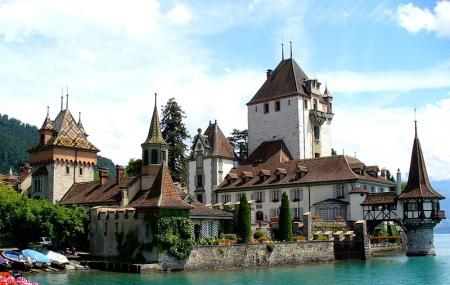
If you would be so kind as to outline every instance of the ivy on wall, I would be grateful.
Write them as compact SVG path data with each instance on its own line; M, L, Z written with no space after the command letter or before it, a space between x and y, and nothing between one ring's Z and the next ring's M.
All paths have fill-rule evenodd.
M181 217L164 217L157 220L157 228L154 237L154 241L160 248L176 258L180 260L188 258L193 248L194 244L194 239L192 227L192 223L189 218Z

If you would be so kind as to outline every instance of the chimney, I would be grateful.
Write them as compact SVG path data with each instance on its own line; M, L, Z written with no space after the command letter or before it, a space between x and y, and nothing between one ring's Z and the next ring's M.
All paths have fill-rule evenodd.
M266 71L267 79L270 79L271 75L272 77L273 70L269 69Z
M398 169L396 183L396 189L397 195L400 195L402 190L401 188L401 184L402 182L400 169Z
M118 183L123 179L124 173L124 167L120 166L121 165L116 165L116 184L120 184Z
M100 186L102 186L106 184L108 179L108 170L104 168L98 168L99 174L99 180Z
M382 177L386 179L386 169L381 169L380 173L381 177Z

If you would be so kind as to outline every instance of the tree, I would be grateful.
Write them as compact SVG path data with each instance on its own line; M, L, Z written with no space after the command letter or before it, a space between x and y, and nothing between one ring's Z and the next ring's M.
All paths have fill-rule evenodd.
M239 238L240 243L250 243L252 238L251 221L251 217L250 208L245 194L241 196L240 203L238 210L237 226L236 231L236 232Z
M395 183L396 182L395 179L389 170L386 170L386 179L387 179Z
M170 98L162 110L162 116L161 125L163 138L169 146L169 158L168 165L174 180L179 182L183 185L186 185L187 177L186 178L187 166L187 159L186 154L188 150L188 146L183 142L188 138L190 138L189 134L183 121L186 117L184 112L179 104L175 100L174 98Z
M288 196L286 192L284 192L282 196L281 206L280 209L279 224L278 239L282 241L292 241L293 237L292 230L292 218L289 204L289 200Z
M126 174L129 176L136 176L141 171L142 161L141 159L137 159L131 158L129 161L127 166L126 167Z
M234 150L237 154L239 160L244 160L248 155L248 131L247 129L243 130L233 129L231 135L228 139Z

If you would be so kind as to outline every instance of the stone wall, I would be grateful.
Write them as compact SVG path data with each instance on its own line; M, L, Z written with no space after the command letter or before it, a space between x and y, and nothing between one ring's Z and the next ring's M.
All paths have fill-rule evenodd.
M223 269L249 267L278 265L289 264L298 264L314 262L322 262L334 260L333 241L310 241L308 242L275 243L271 245L265 244L238 245L222 246L202 246L194 248L190 255L189 259L185 261L180 261L166 254L161 254L159 262L162 270L178 270L217 269ZM273 245L272 250L269 248Z

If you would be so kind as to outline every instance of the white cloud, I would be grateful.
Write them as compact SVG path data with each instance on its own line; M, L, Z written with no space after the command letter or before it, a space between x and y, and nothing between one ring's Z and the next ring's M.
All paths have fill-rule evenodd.
M450 1L438 1L432 12L427 8L420 8L411 3L406 4L402 4L397 8L396 15L396 19L399 25L411 33L417 33L423 30L429 32L435 32L439 38L450 37Z
M190 11L185 5L180 3L181 4L177 4L174 8L167 12L167 17L172 23L181 24L185 24L190 22L192 18L192 15Z
M319 73L319 78L328 78L330 85L335 92L349 92L353 93L358 92L400 91L414 90L419 89L429 89L450 87L450 61L443 64L423 70L412 71L408 70L363 72L345 71L325 71Z
M414 115L413 110L409 108L380 107L370 106L343 106L334 110L336 114L333 120L333 145L340 154L344 148L347 155L354 155L355 151L357 156L367 164L377 164L381 167L385 167L395 173L399 167L405 180L408 171L414 135ZM430 177L435 180L450 179L448 168L450 164L450 135L444 130L443 123L447 121L450 113L450 99L446 99L434 104L429 104L418 109L417 115L418 123L418 133Z

